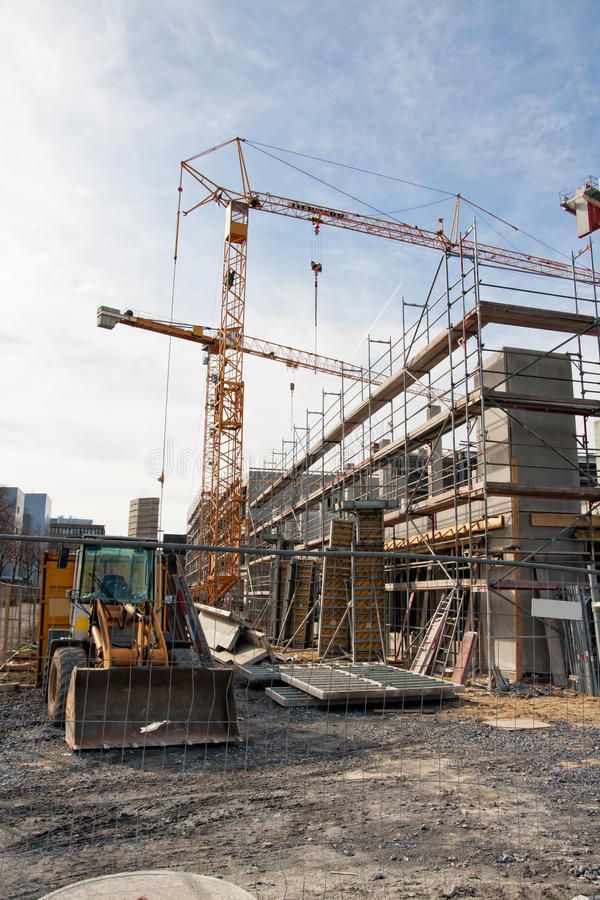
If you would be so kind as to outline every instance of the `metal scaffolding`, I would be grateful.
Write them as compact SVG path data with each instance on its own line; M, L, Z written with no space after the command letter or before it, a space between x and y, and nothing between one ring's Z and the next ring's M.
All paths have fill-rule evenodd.
M464 633L478 631L477 667L484 672L499 666L513 677L549 667L544 624L531 618L531 597L542 591L562 597L566 587L549 576L546 566L557 561L578 565L595 564L600 521L594 514L600 497L590 426L600 413L600 323L593 254L588 247L591 278L582 279L573 256L571 283L502 266L479 254L476 221L459 241L457 255L442 254L425 299L418 304L402 300L401 337L375 355L376 341L369 339L369 383L343 382L339 394L323 394L321 411L307 411L305 428L293 427L290 441L283 441L277 464L268 471L251 470L248 485L249 540L256 548L271 545L297 550L328 549L331 522L353 518L352 504L380 502L385 506L385 546L390 552L413 548L431 555L430 561L390 561L387 566L384 655L411 665L439 609L452 596L448 614L455 632L446 656L456 662ZM250 563L245 586L246 604L256 606L257 596L267 600L277 561L257 558ZM459 561L492 555L506 563L503 573L491 579L474 564ZM516 576L510 565L522 560L536 561L529 579Z

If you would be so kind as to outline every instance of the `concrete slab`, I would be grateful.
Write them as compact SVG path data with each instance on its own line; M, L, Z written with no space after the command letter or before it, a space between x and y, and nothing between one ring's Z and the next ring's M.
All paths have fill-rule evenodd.
M269 687L281 684L281 678L278 665L272 663L266 660L252 664L241 664L236 660L234 663L234 671L237 676L252 687Z
M282 685L275 687L267 687L265 690L265 695L279 705L288 708L298 707L301 708L315 707L327 705L325 701L320 701L301 690L288 685Z
M520 730L527 730L553 727L550 723L546 723L539 720L526 717L518 717L516 718L503 718L484 720L484 723L492 727L515 731Z
M178 900L255 900L255 896L228 882L207 876L167 869L159 869L109 875L77 882L46 895L40 899L57 898L61 900L116 900L138 900L142 897L146 900L162 900L166 897L172 897Z

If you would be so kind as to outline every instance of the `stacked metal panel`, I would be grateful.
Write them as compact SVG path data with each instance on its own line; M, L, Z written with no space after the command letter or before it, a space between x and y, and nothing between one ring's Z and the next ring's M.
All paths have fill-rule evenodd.
M277 558L272 562L270 584L270 593L268 611L268 619L266 625L268 634L274 639L278 638L285 620L291 572L291 563L289 559L281 559Z
M357 662L385 659L385 592L384 561L383 557L353 556L351 565L352 599L351 634L352 642L351 649L353 661ZM382 509L357 510L356 521L356 533L353 549L356 553L365 552L384 552L384 521Z
M590 591L578 585L567 585L567 594L572 601L579 604L581 609L581 620L565 620L564 624L568 665L570 670L577 677L577 689L579 693L595 696L600 696L600 678L598 674L599 667L594 650L600 653L600 648L594 648L590 623Z
M318 652L320 656L337 656L347 653L350 646L349 607L351 599L351 591L352 569L350 556L337 556L326 554L323 566L321 593L321 603L318 638ZM354 534L354 523L349 520L331 520L330 527L329 551L351 551Z
M316 567L313 559L298 559L294 565L295 573L294 586L290 612L288 617L289 623L288 629L290 636L289 648L300 649L310 646L313 618L312 611Z

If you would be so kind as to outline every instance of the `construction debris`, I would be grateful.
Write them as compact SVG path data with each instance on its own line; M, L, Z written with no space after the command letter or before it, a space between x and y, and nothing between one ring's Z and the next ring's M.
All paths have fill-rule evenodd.
M281 675L278 665L264 659L256 663L246 664L234 662L234 671L237 676L251 687L255 688L268 687L281 684Z
M0 667L0 689L7 690L9 685L14 683L19 686L30 687L35 684L36 672L36 663L37 651L34 645L25 645L10 655L10 656Z
M276 658L267 637L261 632L254 629L241 617L230 611L207 605L199 604L198 609L200 621L214 659L223 664L238 664L240 667L267 659L274 663Z

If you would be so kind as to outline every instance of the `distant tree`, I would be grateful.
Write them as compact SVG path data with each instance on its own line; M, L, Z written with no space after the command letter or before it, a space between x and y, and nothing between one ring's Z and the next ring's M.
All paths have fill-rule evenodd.
M7 577L14 581L15 571L15 563L18 552L17 542L7 540L0 538L0 579ZM15 525L14 516L14 505L8 494L7 488L0 485L0 534L13 533Z
M26 584L37 584L40 571L40 562L42 550L48 545L40 542L28 542L4 539L0 538L0 580L8 581L13 583L17 580ZM11 534L16 532L14 501L9 497L7 488L0 485L0 534ZM33 533L27 521L22 528L18 530L23 534Z

